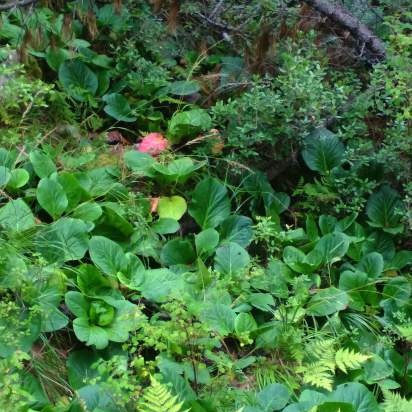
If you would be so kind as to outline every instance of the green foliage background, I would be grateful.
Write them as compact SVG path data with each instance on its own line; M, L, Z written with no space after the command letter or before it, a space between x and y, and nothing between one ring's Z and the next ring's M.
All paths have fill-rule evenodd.
M375 32L386 46L387 58L372 65L362 45L348 33L301 2L271 1L81 1L48 1L22 8L12 7L0 14L0 410L25 412L222 411L399 412L411 410L412 377L411 124L412 11L408 1L335 1ZM163 147L157 152L144 152L142 138L150 133L161 133Z

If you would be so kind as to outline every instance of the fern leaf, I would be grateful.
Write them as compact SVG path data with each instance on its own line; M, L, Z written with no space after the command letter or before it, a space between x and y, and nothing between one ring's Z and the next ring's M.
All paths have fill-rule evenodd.
M335 355L335 362L337 367L346 374L348 369L356 369L360 368L363 363L370 358L370 356L356 352L353 350L345 348L338 350Z
M384 391L384 395L385 399L383 404L384 412L410 412L412 409L412 400L407 400L397 393L389 391Z
M183 402L179 402L177 396L173 396L167 387L163 384L159 383L156 379L152 377L151 380L151 384L149 388L147 388L143 396L143 401L140 406L139 409L140 412L188 412L189 410L182 411Z
M328 366L331 371L334 371L335 367L335 358L334 356L335 352L334 345L335 341L332 339L316 339L306 345L305 349L307 360L308 361L304 363L316 363L318 362Z
M322 362L316 362L314 363L308 364L299 368L297 368L297 372L303 374L302 380L304 384L305 383L328 391L332 391L333 387L333 375L331 372L329 365L326 365Z

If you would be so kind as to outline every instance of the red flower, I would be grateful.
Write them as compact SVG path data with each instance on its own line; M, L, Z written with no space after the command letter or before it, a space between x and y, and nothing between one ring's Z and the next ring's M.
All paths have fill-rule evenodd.
M164 138L162 134L158 133L150 133L144 137L141 142L136 145L136 149L140 152L147 153L155 157L168 148L170 142L165 138Z

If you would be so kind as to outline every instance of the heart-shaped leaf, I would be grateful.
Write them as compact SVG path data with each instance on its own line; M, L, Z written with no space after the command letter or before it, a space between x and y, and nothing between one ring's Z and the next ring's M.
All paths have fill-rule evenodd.
M225 244L217 249L215 259L215 269L220 272L227 274L230 274L238 272L243 269L249 264L250 260L249 255L246 250L236 243L231 242L226 244Z
M177 221L181 219L181 218L185 213L187 209L187 204L184 198L180 196L172 196L170 197L161 197L158 204L157 211L160 218L166 218L173 219Z
M339 140L337 136L325 128L320 128L315 130L312 134L308 136L305 149L303 150L302 155L305 162L310 169L325 174L335 167L341 164L345 151L344 145Z
M116 276L118 272L122 272L127 266L128 262L124 253L120 245L113 241L103 236L93 236L89 243L89 250L90 256L94 264L103 271L106 275Z
M60 65L59 72L59 80L67 92L74 98L79 101L85 101L88 95L94 96L98 87L98 79L95 73L84 63L79 60L66 60Z
M106 104L104 111L110 116L119 121L128 122L132 122L136 121L136 117L132 115L132 110L128 102L125 97L118 93L112 93L104 96L102 99Z
M195 242L196 248L198 255L207 255L211 254L219 243L219 233L215 229L209 228L195 235Z
M26 185L29 180L30 176L26 169L18 168L11 171L11 175L9 180L7 184L7 187L13 189L17 189L22 187Z
M401 233L403 230L403 226L401 222L401 216L399 212L403 210L403 205L397 192L388 186L383 186L378 192L371 195L366 206L366 212L369 218L369 225L375 227L383 229L386 232L393 234Z
M177 238L169 241L165 245L162 250L161 255L161 259L163 263L167 266L180 265L188 265L194 262L196 258L196 255L192 244L189 240L185 239L181 239Z

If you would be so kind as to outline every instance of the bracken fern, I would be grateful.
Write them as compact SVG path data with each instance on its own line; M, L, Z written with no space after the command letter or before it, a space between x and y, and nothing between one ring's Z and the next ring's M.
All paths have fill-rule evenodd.
M155 378L151 377L151 384L146 390L143 396L143 401L139 407L139 412L189 412L189 408L183 411L182 408L183 402L179 402L178 397L172 395L167 386L159 382Z
M385 399L383 404L384 412L410 412L412 409L412 400L408 400L402 397L399 393L395 393L390 391L384 391L384 397Z

